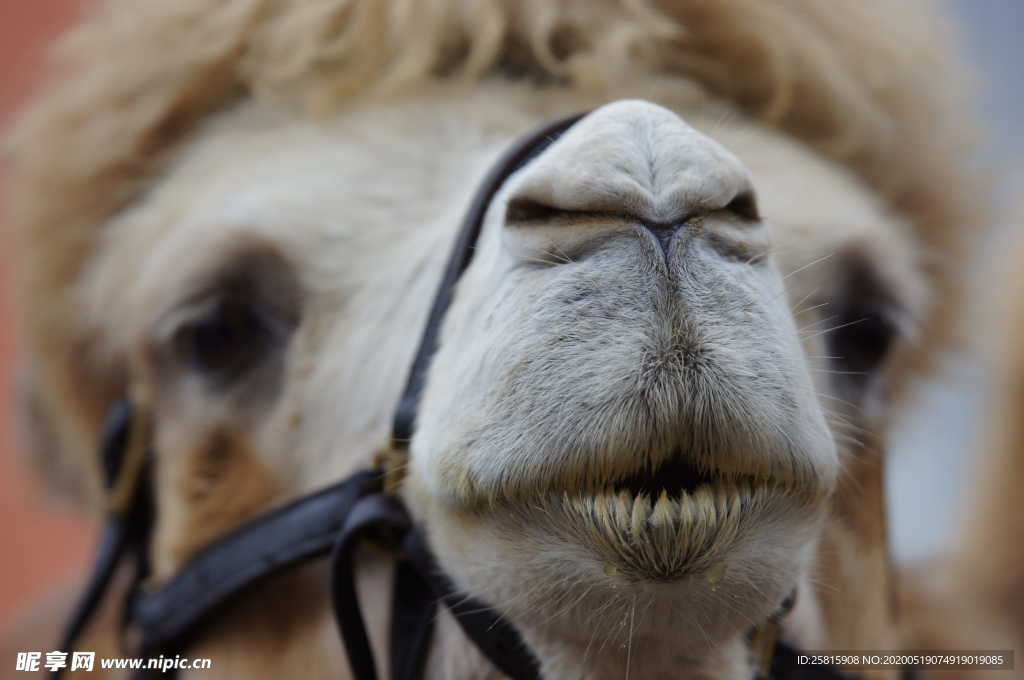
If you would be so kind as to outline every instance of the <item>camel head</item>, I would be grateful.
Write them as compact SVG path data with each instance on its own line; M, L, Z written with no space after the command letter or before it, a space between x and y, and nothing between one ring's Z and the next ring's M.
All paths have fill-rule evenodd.
M519 628L549 677L659 676L686 671L738 678L748 674L747 636L798 591L791 634L820 644L828 612L816 591L844 468L856 467L883 429L882 409L894 385L893 352L928 327L936 284L920 252L928 247L911 211L887 195L873 152L889 151L870 115L843 109L854 124L821 138L812 114L775 124L715 88L696 60L655 75L644 60L620 53L622 72L546 83L510 77L512 57L495 51L488 61L508 68L478 79L422 77L397 89L365 89L310 118L287 104L311 79L259 75L259 57L305 18L216 11L199 23L227 35L236 20L247 57L219 56L235 75L218 74L178 103L187 132L148 156L137 146L117 157L115 135L90 137L98 179L119 186L88 205L103 214L102 228L81 228L64 243L26 236L54 252L47 269L24 274L24 290L58 290L66 316L26 311L45 340L27 347L23 384L37 449L88 449L104 395L131 394L153 418L157 520L152 556L155 580L166 579L211 541L260 513L367 466L382 445L457 227L484 174L504 149L531 127L576 111L590 112L508 178L490 204L470 266L457 286L426 381L401 492L445 571L460 590L495 607ZM204 641L211 655L241 654L254 639L274 640L283 653L243 663L298 668L312 652L332 678L341 666L318 574L302 572L273 601L287 625L272 639L251 616L231 616ZM430 664L437 677L468 677L481 660L444 626ZM654 41L680 40L622 9L601 6L601 26L577 26L612 46L620 23ZM55 105L26 120L23 141L78 109ZM77 181L73 169L54 179L43 161L26 161L23 183ZM816 80L805 93L841 104L848 91ZM565 48L604 64L611 54L566 39ZM20 220L38 224L53 206L34 206L26 195ZM113 24L110 35L146 51L147 41ZM103 52L103 41L85 32L80 49ZM147 18L156 30L182 8ZM343 79L326 68L324 77L342 92ZM529 68L543 72L546 56L534 54ZM52 323L70 323L72 330L55 338ZM747 77L728 63L730 82ZM248 95L227 96L241 82Z

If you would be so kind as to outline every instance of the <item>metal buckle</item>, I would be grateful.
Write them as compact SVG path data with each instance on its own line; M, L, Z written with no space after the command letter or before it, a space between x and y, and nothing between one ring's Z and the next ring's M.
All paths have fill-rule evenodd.
M390 496L397 496L405 476L409 457L407 449L392 442L378 450L373 456L373 466L381 471L383 478L383 492Z

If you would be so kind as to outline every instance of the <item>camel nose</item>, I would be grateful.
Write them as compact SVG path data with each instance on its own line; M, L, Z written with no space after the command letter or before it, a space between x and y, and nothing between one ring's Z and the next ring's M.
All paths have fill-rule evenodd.
M673 242L682 229L717 211L726 211L739 222L756 223L760 220L749 174L737 157L714 140L694 129L674 112L645 101L628 100L605 105L582 119L522 170L511 182L504 223L512 241L542 232L548 245L566 252L582 241L590 242L640 226L668 259Z

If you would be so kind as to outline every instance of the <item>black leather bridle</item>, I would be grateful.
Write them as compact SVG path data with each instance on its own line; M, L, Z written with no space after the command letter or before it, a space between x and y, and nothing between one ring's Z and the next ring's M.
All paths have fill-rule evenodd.
M123 608L122 626L136 635L138 657L173 656L186 650L212 619L242 593L280 573L319 558L330 558L332 606L355 680L376 680L378 673L359 605L354 576L356 546L370 539L396 555L389 652L391 679L414 680L422 678L439 602L445 605L471 641L496 668L514 680L540 680L540 664L514 627L494 609L461 593L436 565L421 527L415 525L396 493L401 459L407 454L427 369L438 345L439 331L459 279L469 264L489 206L504 182L581 118L584 113L552 122L524 136L494 165L473 198L450 256L393 421L392 441L374 469L360 471L334 485L266 513L203 549L169 580L153 588L145 584L154 514L151 480L151 439L146 414L125 400L110 409L101 435L100 454L108 496L107 517L90 581L67 624L59 650L71 651L97 612L118 571L129 562L134 573ZM775 680L839 680L850 677L833 666L798 666L796 650L772 637L753 637L752 646L761 648L759 673Z

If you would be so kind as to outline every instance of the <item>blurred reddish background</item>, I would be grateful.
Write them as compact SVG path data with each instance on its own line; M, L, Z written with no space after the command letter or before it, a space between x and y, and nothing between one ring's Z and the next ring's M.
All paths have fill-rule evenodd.
M72 510L47 497L37 480L33 479L13 444L8 415L11 409L10 394L14 353L10 323L10 301L6 262L15 260L18 254L5 247L0 250L0 555L0 635L18 612L30 609L32 602L79 570L90 554L93 534L91 527ZM74 0L0 0L0 135L7 129L13 113L29 94L42 69L46 49L76 15L80 4ZM4 215L4 167L0 162L0 216Z

